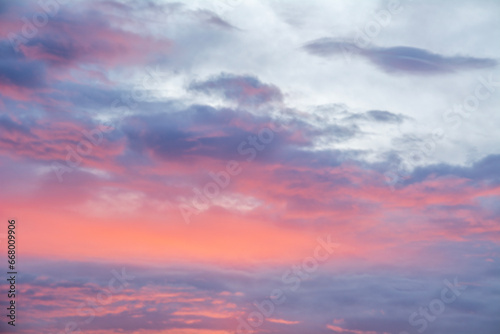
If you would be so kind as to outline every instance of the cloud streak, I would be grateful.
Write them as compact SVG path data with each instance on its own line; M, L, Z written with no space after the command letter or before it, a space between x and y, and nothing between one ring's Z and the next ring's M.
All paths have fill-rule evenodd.
M405 46L387 47L362 47L350 42L343 42L335 39L327 38L323 38L306 43L303 47L304 50L313 55L323 57L342 56L347 57L358 56L364 58L385 72L393 74L404 73L418 75L432 75L444 73L495 67L498 63L496 59L470 57L464 56L446 56L434 53L424 49Z

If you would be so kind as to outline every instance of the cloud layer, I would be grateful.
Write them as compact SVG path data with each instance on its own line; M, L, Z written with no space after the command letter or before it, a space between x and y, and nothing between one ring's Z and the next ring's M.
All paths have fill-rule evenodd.
M385 334L390 333L496 333L500 325L498 292L500 170L498 97L498 44L491 43L498 28L498 3L486 2L474 4L477 21L468 2L432 4L408 3L379 36L362 46L348 37L372 19L380 5L324 2L265 2L240 0L210 4L203 2L78 1L66 4L51 2L50 10L33 0L0 6L0 113L0 213L3 219L17 219L20 244L19 333L87 332L96 334L125 333L289 333ZM3 320L0 331L12 330Z

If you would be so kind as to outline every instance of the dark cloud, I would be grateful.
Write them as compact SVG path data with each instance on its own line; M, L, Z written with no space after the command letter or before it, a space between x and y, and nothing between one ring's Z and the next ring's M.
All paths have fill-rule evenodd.
M25 44L30 47L37 47L39 51L51 57L47 60L52 63L69 63L78 59L78 57L87 52L96 50L83 49L76 40L65 34L52 34L47 36L31 39Z
M434 53L424 49L403 46L391 47L360 47L353 43L340 41L329 38L323 38L310 42L303 46L306 51L316 56L327 57L340 55L349 58L353 56L360 56L367 59L385 71L391 73L401 72L415 74L434 74L484 68L494 67L499 63L495 59L460 56L445 56Z
M245 106L259 106L266 103L273 102L280 102L283 100L283 96L279 88L273 85L263 83L255 77L251 76L243 76L224 73L206 80L207 81L194 82L189 86L190 90L197 91L207 94L213 94L213 93L221 95L227 99L238 103Z
M108 87L101 85L90 85L75 83L54 84L55 91L48 93L40 94L45 100L68 101L76 108L88 108L94 110L109 109L116 105L112 102L119 102L116 107L130 108L127 104L128 100L122 97L130 95L130 90L122 89L109 89ZM136 101L130 104L133 105L137 105Z
M9 85L13 85L19 87L34 88L43 86L46 75L45 65L41 62L34 60L29 60L22 55L15 52L10 44L6 41L0 41L0 84Z
M123 130L127 138L129 148L133 151L145 154L149 151L161 159L174 160L180 161L186 159L205 157L224 160L243 159L242 155L237 151L240 144L247 142L246 148L250 147L248 143L249 136L256 137L262 129L269 127L273 120L265 116L257 116L245 111L228 109L217 109L204 105L194 105L189 107L173 110L167 113L151 113L150 115L138 114L125 120L123 124ZM292 129L279 133L274 133L272 144L269 144L265 151L259 153L258 160L273 160L273 150L279 151L295 145L305 145L306 143L294 141L291 137Z
M146 157L151 153L155 157L165 160L185 162L204 157L220 160L245 160L248 155L243 155L237 150L241 144L246 143L243 148L251 148L248 137L256 137L264 128L269 128L271 124L283 126L283 131L273 132L273 141L265 145L265 149L257 154L256 161L267 163L273 163L321 168L326 166L335 167L347 159L356 160L363 153L359 151L321 150L311 150L316 142L343 142L356 136L361 131L355 126L342 126L333 124L326 126L316 126L295 118L283 121L264 116L258 116L246 111L225 108L218 109L205 105L194 105L187 107L169 105L170 112L157 113L161 108L150 108L146 106L147 113L138 113L124 120L122 130L126 137L130 151Z
M350 126L344 126L336 124L332 124L322 127L318 127L311 129L307 129L307 127L304 127L304 131L305 131L312 137L325 137L329 141L341 142L353 138L357 135L361 133L360 129L356 125Z
M193 12L194 15L199 19L211 25L221 28L229 30L230 30L238 29L232 25L218 16L218 15L211 11L207 10L198 10Z
M420 182L432 175L439 176L455 176L465 178L474 181L487 181L493 184L500 184L500 155L488 155L470 167L457 166L446 164L439 164L416 168L410 176L405 182L407 184L411 184L416 182Z
M383 123L402 123L407 117L403 115L399 114L395 114L388 111L375 110L371 110L364 113L355 114L350 116L345 119L350 120L365 120L378 122Z
M25 135L31 136L31 132L29 127L23 124L21 124L12 120L8 115L0 115L0 127L3 131L12 132L16 132Z
M2 14L8 10L8 5L10 1L5 0L1 0L0 3L0 14Z
M313 168L334 167L341 165L344 160L348 157L356 157L358 152L353 151L327 150L319 150L313 151L309 150L305 150L299 147L291 147L287 149L281 150L274 156L276 160L281 160L286 166L308 166Z
M124 124L123 129L131 149L144 153L149 149L157 156L164 159L177 160L190 157L204 156L222 159L227 159L236 155L236 145L243 140L246 132L237 128L233 128L229 126L221 127L220 124L227 124L238 115L234 111L228 110L218 111L212 107L204 106L193 106L188 109L169 113L155 114L147 116L137 115L126 120ZM214 136L212 132L220 129L219 134Z
M45 75L45 68L42 63L34 61L25 61L21 62L17 61L0 60L0 84L19 86L18 87L34 88L43 86Z
M396 123L400 123L404 120L404 116L395 114L387 111L373 110L369 110L366 114L372 119L379 122Z
M22 7L26 5L27 0L12 1L6 0L0 0L0 16L12 14L14 11L17 14L21 11Z

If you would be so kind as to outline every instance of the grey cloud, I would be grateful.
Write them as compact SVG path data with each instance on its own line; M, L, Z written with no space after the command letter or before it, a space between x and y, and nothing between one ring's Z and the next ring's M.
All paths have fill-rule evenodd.
M194 15L199 19L213 26L229 30L233 30L238 29L223 19L213 12L208 10L198 10L193 12Z
M500 184L500 155L490 155L475 163L473 166L469 167L456 166L447 164L439 164L416 168L411 175L411 177L404 183L409 184L422 181L431 175L442 176L456 176L466 178L472 181L488 181L494 184Z
M345 119L350 120L362 120L373 121L383 123L401 123L409 117L399 114L395 114L391 112L387 111L377 110L370 110L364 113L356 114L350 116Z
M350 57L355 56L363 57L386 72L391 73L425 74L430 75L434 74L495 67L498 63L497 60L488 58L478 58L466 56L445 56L423 49L405 46L387 47L362 47L358 46L354 43L341 41L330 38L324 38L312 41L303 46L303 49L310 54L323 57L338 56Z
M219 94L229 100L237 102L245 106L259 106L266 103L273 102L280 102L283 100L283 96L279 88L273 85L263 83L257 78L253 76L222 73L219 75L211 78L205 81L197 82L193 82L188 89L208 94Z

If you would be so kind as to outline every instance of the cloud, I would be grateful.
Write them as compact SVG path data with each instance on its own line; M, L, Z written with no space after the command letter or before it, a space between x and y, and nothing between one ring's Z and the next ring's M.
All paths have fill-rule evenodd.
M21 124L12 120L8 115L0 115L0 128L1 128L5 131L11 133L18 133L22 135L31 136L31 132L29 127L23 124Z
M11 85L15 87L30 88L40 87L44 85L46 74L46 68L43 62L31 60L16 53L15 53L10 44L5 41L0 41L0 86L7 86Z
M368 60L386 72L391 73L403 73L428 75L494 67L498 64L497 60L488 58L478 58L463 56L448 56L440 55L424 49L404 46L390 47L360 47L353 43L341 41L329 38L324 38L312 41L304 45L303 49L310 54L323 57L338 56L343 56L347 58L354 56L359 56Z
M367 115L372 119L379 122L396 123L400 123L404 120L404 116L400 115L397 115L387 111L373 110L367 111Z
M189 86L190 90L201 92L207 94L216 94L221 95L228 100L236 102L244 106L257 107L264 104L274 102L283 102L283 96L280 90L276 86L262 83L260 80L253 76L238 75L223 73L219 75L211 78L205 81L198 82L194 82Z
M21 49L28 58L41 60L54 66L69 65L95 64L106 65L112 67L117 66L141 64L145 65L152 61L156 61L169 50L171 43L167 38L160 39L130 31L123 30L111 25L106 18L101 15L86 11L82 14L71 14L72 20L53 19L50 24L35 37L29 40ZM99 40L95 40L92 36L99 36Z
M494 29L484 15L470 15L469 7L484 13L482 4L451 6L470 18L446 29L438 19L422 31L420 15L398 15L398 30L379 36L383 45L426 45L421 49L409 47L361 47L330 39L313 41L296 51L295 41L309 41L331 29L332 16L339 33L352 28L353 20L370 14L375 5L289 4L287 17L300 17L300 25L283 23L267 3L230 2L210 11L204 1L167 4L157 1L71 1L15 53L5 36L0 43L0 151L1 217L19 216L23 246L24 334L48 334L62 331L69 320L82 325L81 331L202 334L235 332L239 318L257 310L253 302L266 299L275 288L286 292L286 300L258 331L273 333L358 334L412 332L407 317L440 295L443 278L457 277L469 285L467 293L430 326L427 332L496 334L498 326L498 269L500 157L495 146L496 75L479 93L492 93L462 131L450 132L446 143L465 143L477 135L478 156L486 156L469 167L447 159L459 155L456 144L450 152L435 154L438 164L422 163L392 192L383 174L402 159L396 155L397 126L426 114L421 124L428 124L436 109L477 85L475 72L443 77L429 75L496 66L497 45L491 42ZM108 285L112 270L123 267L136 278L105 306L87 309L96 315L88 325L78 308ZM305 276L296 292L283 279L283 273L310 262L318 235L343 243L316 271L301 271ZM38 0L15 2L0 7L2 31L21 31L23 15L30 18L40 10ZM237 149L271 125L283 126L251 161ZM310 56L335 57L345 54L375 65L374 70L363 66L346 69L341 62L325 66ZM50 163L57 162L65 166L71 151L81 154L81 162L59 182ZM117 121L87 155L81 142L91 140L87 135L108 120ZM186 225L178 204L209 203ZM455 51L432 53L437 42L441 51L462 47L466 56L484 52L489 58L454 56ZM156 84L140 79L152 67L163 70ZM223 179L229 160L237 160L242 172ZM403 82L385 74L430 74ZM436 18L450 8L445 7L430 13ZM133 99L134 94L147 92L147 99ZM468 24L479 27L463 34ZM0 332L7 331L6 322L1 322ZM0 284L1 291L7 291L6 281ZM420 29L414 34L412 22Z
M200 19L210 25L224 29L231 30L233 30L238 29L223 19L213 12L209 10L196 10L198 11L193 11L193 15L199 19Z
M282 280L283 273L290 269L290 264L260 271L257 275L253 270L230 270L200 265L162 266L151 268L126 264L39 260L27 259L26 268L28 274L25 281L26 312L34 316L26 319L25 328L33 328L44 334L56 331L70 321L75 321L84 330L121 329L125 331L144 330L172 330L190 329L194 330L235 331L238 325L237 317L245 318L252 312L258 311L254 303L265 303L274 289L280 289L285 297L284 303L275 306L272 316L266 318L259 330L265 330L298 334L306 332L323 333L334 333L326 327L333 323L331 330L350 334L410 331L415 328L408 323L408 317L422 306L428 306L433 299L440 298L440 291L444 288L443 277L453 281L453 272L429 275L417 272L406 278L406 271L393 268L373 268L361 274L354 269L336 268L333 274L325 263L319 270L303 275L298 290L291 290L292 284ZM493 306L498 298L492 294L484 295L483 287L498 288L494 280L496 272L486 272L482 267L476 267L482 275L480 289L470 285L455 302L446 305L445 313L429 325L439 331L465 334L481 328L483 333L493 334L498 322L495 316L498 307ZM112 269L121 272L123 267L126 274L135 278L129 280L126 288L111 295L104 306L97 295L107 288L109 281L113 278ZM85 322L90 317L85 311L78 314L77 310L88 310L94 302L94 320ZM465 272L457 280L462 283L474 276ZM467 317L466 324L456 324L456 317ZM52 314L50 323L40 316L48 313ZM292 321L273 321L277 318L294 320ZM476 314L471 311L480 309L482 313ZM113 284L119 286L119 280Z
M242 155L238 151L240 145L248 141L248 137L256 137L260 131L278 121L266 116L257 116L249 112L224 108L219 109L206 105L192 105L184 108L174 107L168 113L152 113L148 115L136 114L126 119L123 124L123 129L128 141L128 145L131 150L145 154L151 153L158 158L170 161L191 161L191 159L205 158L225 160L242 159ZM272 145L267 145L265 150L259 153L258 160L264 159L269 161L273 159L272 151L290 147L307 145L312 140L316 134L314 130L310 129L310 139L295 138L294 131L302 131L297 124L290 123L289 129L279 133L273 133Z
M355 114L345 118L349 120L351 119L356 120L366 120L378 122L383 123L401 123L409 117L399 114L395 114L388 111L376 110L371 110L361 114Z
M411 184L415 182L420 182L432 176L454 176L468 179L475 182L486 181L494 185L500 184L500 155L496 154L489 155L476 162L470 167L466 167L447 164L438 164L420 167L415 169L410 176L405 182L407 184Z

